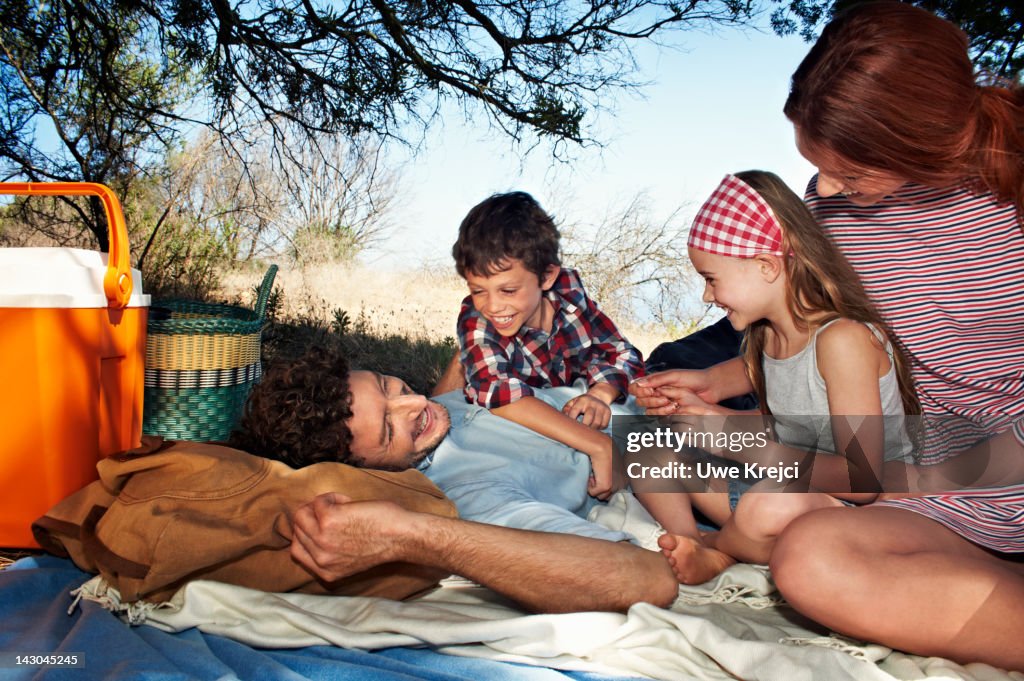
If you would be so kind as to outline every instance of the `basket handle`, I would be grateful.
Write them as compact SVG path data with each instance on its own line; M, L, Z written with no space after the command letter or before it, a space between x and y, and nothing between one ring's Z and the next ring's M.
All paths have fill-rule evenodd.
M260 287L255 309L255 313L260 320L264 319L267 303L272 290L276 274L279 267L275 264L270 266L264 277Z
M126 307L129 301L133 287L129 258L129 243L125 221L119 200L109 187L96 183L74 182L40 182L35 183L0 183L0 194L57 196L55 195L99 196L104 205L108 226L109 245L108 264L104 279L104 291L110 308L119 309Z

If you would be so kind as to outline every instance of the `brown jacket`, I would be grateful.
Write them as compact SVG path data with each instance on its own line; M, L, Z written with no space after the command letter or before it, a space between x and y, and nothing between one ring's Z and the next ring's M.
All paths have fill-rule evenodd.
M189 579L208 579L274 592L295 591L402 599L431 587L444 575L420 566L393 562L330 584L320 582L289 556L292 513L323 492L340 492L356 500L387 499L413 510L455 517L455 507L427 478L417 471L382 472L333 463L319 463L295 471L284 464L215 444L164 441L146 436L141 448L103 459L98 465L99 479L58 504L32 525L35 538L46 551L72 559L81 570L102 575L119 591L123 601L164 601Z

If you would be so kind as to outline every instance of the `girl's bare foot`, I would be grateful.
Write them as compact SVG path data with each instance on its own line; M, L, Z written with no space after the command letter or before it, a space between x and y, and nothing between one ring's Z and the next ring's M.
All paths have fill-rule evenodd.
M659 538L658 543L672 568L677 580L681 583L691 585L703 583L712 579L730 566L736 563L735 559L720 551L706 546L697 538L666 533Z

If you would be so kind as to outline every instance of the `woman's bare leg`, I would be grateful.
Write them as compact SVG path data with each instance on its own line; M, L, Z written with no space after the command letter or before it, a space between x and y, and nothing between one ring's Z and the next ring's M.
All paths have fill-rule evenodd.
M770 560L774 578L782 594L799 612L840 633L920 655L945 657L961 663L982 662L1007 669L1024 670L1024 648L1021 644L1021 633L1024 629L1024 565L1018 557L993 554L969 542L933 520L904 509L876 505L858 508L841 508L816 511L798 518L780 535Z

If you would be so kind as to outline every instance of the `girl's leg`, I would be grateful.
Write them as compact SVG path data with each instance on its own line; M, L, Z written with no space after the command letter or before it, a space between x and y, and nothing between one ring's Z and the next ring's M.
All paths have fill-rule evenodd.
M1024 564L1020 557L991 553L971 543L931 519L901 508L878 506L827 509L809 513L793 521L778 539L770 561L775 581L781 592L798 611L840 633L923 656L941 656L963 663L978 661L1007 669L1024 670L1024 647L1019 644L1024 625Z
M634 495L660 525L668 532L676 535L699 538L700 534L694 516L689 493L683 492L638 492Z
M658 543L672 568L678 580L685 584L701 584L713 578L736 562L731 556L707 545L706 538L713 535L693 536L669 532L658 539ZM731 512L728 492L705 492L693 494L690 499L707 517L720 526L729 520Z
M725 553L742 562L762 564L767 564L777 537L794 519L811 511L842 506L840 501L824 493L749 492L741 497L732 516L722 527L721 532L705 536L705 544Z

